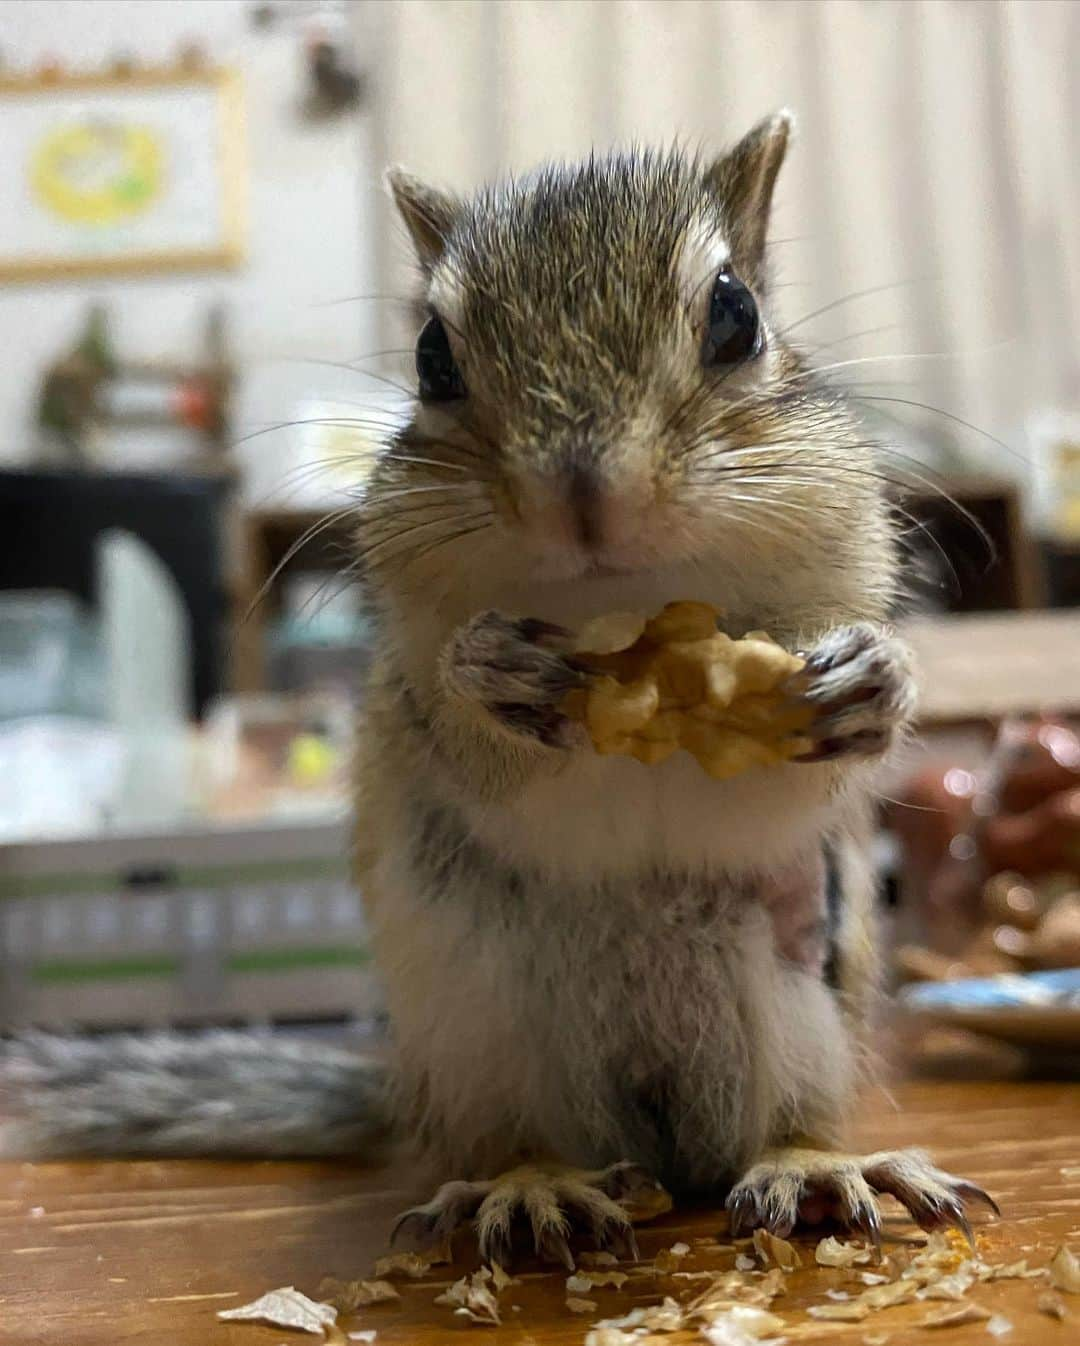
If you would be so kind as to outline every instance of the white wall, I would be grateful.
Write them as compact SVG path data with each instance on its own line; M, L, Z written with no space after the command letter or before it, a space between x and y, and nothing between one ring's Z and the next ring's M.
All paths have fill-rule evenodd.
M200 40L213 63L237 66L244 80L248 147L249 244L247 261L238 271L0 286L0 463L26 462L33 448L36 392L41 371L78 332L91 299L108 302L118 352L140 357L183 358L198 353L207 305L218 297L226 301L232 353L242 375L235 409L237 434L290 417L307 395L356 397L363 389L360 377L304 361L354 361L375 349L373 302L337 303L374 290L370 214L378 175L371 170L365 112L329 122L306 124L296 110L303 86L301 32L286 20L265 31L251 28L249 0L0 0L0 45L7 68L31 68L48 55L75 69L94 69L121 52L147 63L170 61L184 40ZM258 496L270 483L276 435L243 444L238 451L251 470L249 495Z
M362 51L374 13L380 20L378 135L381 155L455 187L615 143L672 143L716 151L779 106L795 109L799 129L780 177L774 226L780 310L799 342L822 343L818 364L848 362L833 375L867 398L897 398L942 409L943 414L894 401L867 404L897 416L934 446L951 446L972 468L1013 473L1024 470L1028 420L1041 411L1080 414L1080 6L1065 0L594 0L381 0L352 9ZM383 284L402 284L388 248ZM964 428L951 415L991 435Z

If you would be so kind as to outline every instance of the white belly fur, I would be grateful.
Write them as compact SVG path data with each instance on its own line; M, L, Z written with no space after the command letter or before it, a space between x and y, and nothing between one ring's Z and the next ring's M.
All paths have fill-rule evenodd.
M425 1133L426 1155L439 1179L495 1174L522 1154L541 1154L588 1166L633 1157L680 1186L708 1186L730 1180L767 1145L797 1129L827 1135L843 1113L853 1077L853 1053L836 1004L824 985L777 957L767 917L736 902L700 924L673 922L644 885L627 884L624 902L542 882L523 905L506 904L509 921L473 919L477 904L500 910L477 891L431 897L416 890L415 876L387 859L379 868L383 897L374 930L399 1055L400 1105L406 1130ZM670 1111L651 1134L623 1101L639 1075L643 1084L655 1075L667 1079ZM663 1156L664 1129L677 1139L677 1154Z
M510 801L467 806L466 815L475 835L505 859L561 876L587 880L650 869L715 873L782 866L807 847L837 815L839 806L829 793L830 768L799 764L751 770L729 781L713 781L686 752L651 767L623 757L602 757L584 751L556 774L533 781Z

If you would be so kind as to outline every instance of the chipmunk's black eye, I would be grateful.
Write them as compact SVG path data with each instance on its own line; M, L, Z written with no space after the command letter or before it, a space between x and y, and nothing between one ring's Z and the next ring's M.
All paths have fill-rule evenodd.
M726 266L718 275L712 292L702 361L707 366L730 366L751 358L760 352L764 343L757 306L749 289Z
M416 366L421 400L429 402L442 402L463 398L466 393L464 381L452 353L446 331L440 319L433 315L424 326L418 338L416 349Z

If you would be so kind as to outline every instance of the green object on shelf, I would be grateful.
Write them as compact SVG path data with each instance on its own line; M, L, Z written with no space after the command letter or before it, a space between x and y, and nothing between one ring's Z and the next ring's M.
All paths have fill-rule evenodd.
M230 972L274 972L311 968L367 965L371 959L370 951L359 947L295 947L279 949L253 950L228 956L226 966Z
M53 959L34 965L31 979L40 984L69 984L177 976L183 971L183 959L168 955L144 955L99 959ZM370 952L362 947L298 946L245 951L226 955L223 961L226 969L233 973L284 972L305 969L366 966L371 960Z
M181 960L171 956L144 955L124 958L93 959L89 960L67 959L50 960L34 965L31 976L35 982L46 984L106 981L148 977L165 977L178 974L181 968Z

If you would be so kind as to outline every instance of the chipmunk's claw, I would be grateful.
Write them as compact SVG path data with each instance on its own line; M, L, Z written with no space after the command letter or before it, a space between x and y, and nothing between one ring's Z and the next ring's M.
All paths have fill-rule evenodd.
M966 1208L970 1204L983 1205L1000 1218L1000 1209L994 1199L979 1186L967 1180L957 1178L933 1166L926 1155L919 1151L897 1151L869 1156L865 1162L867 1178L876 1191L888 1193L902 1203L920 1227L929 1232L953 1226L959 1228L974 1251L975 1243Z
M995 1199L981 1187L967 1180L959 1179L953 1179L953 1191L966 1203L971 1202L984 1205L992 1212L995 1217L1001 1218L1001 1210Z
M765 1225L765 1219L752 1190L743 1186L734 1190L727 1200L727 1208L729 1213L730 1231L733 1237L741 1237L751 1232L754 1228Z
M925 1154L916 1150L883 1152L863 1158L808 1149L794 1148L772 1152L751 1168L729 1196L727 1201L732 1235L738 1236L760 1226L781 1237L789 1235L799 1222L814 1224L830 1218L859 1234L880 1253L882 1230L877 1196L887 1192L903 1204L918 1225L928 1231L953 1226L961 1230L973 1248L975 1243L965 1206L980 1203L1000 1215L996 1202L978 1186L934 1168Z
M881 1219L876 1201L871 1197L869 1201L861 1202L852 1209L850 1216L850 1227L862 1235L864 1241L872 1246L880 1260L882 1237Z
M572 1273L575 1268L575 1260L564 1235L556 1230L545 1230L537 1235L535 1250L541 1261L558 1263Z
M423 1248L445 1244L459 1227L472 1222L475 1228L482 1258L510 1264L514 1225L527 1224L538 1258L574 1270L574 1258L568 1241L572 1233L583 1233L598 1250L610 1251L622 1260L637 1260L638 1249L630 1220L659 1213L670 1208L670 1199L653 1179L634 1164L621 1163L593 1172L555 1165L522 1166L487 1182L452 1182L443 1185L430 1202L403 1212L394 1225L391 1241L403 1236Z

